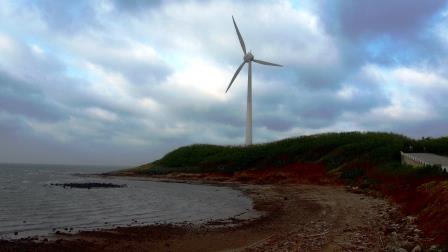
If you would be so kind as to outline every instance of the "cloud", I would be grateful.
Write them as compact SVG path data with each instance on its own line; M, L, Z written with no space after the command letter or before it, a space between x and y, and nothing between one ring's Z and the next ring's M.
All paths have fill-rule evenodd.
M444 77L428 71L421 66L418 68L400 67L390 68L383 68L379 66L371 66L381 77L382 81L376 83L382 86L383 91L390 101L389 103L374 107L364 114L354 114L350 120L356 120L364 127L371 130L376 128L382 130L404 132L412 136L437 136L445 133L441 130L448 119L446 112L448 108L442 101L448 94L448 79Z
M63 111L58 104L56 104L46 98L44 94L25 81L18 80L0 70L0 111L6 111L10 113L22 115L46 121L53 121L61 120L65 117Z
M420 1L378 1L373 4L367 1L302 1L298 3L284 0L250 1L123 1L113 0L65 2L23 1L0 1L0 126L0 139L11 143L7 150L0 149L0 161L138 164L155 159L172 148L193 143L237 144L243 142L246 117L247 68L243 69L228 93L224 92L235 70L242 60L242 53L230 17L234 15L248 48L257 58L282 64L282 68L253 64L254 137L256 142L276 140L285 137L331 131L359 130L392 131L418 137L446 134L448 107L444 99L447 95L446 44L446 4L438 0L428 3ZM28 155L25 159L18 154L21 150Z
M137 89L137 94L141 87L156 85L162 81L169 74L171 70L167 64L163 61L154 48L147 44L137 41L126 39L116 38L112 38L106 34L100 33L87 33L66 39L62 39L63 43L74 53L81 55L85 55L83 61L91 66L94 64L98 67L111 72L118 73Z
M112 3L117 10L123 10L131 12L140 11L150 8L157 7L162 4L163 1L159 0L145 1L147 0L111 0Z
M401 36L405 36L414 35L426 25L431 22L432 17L446 6L446 2L442 0L437 0L428 2L416 0L400 0L392 1L382 0L373 2L369 1L345 0L343 1L332 1L332 3L320 2L321 9L325 12L324 16L331 29L337 30L350 38L362 36L375 36L379 34L385 34Z
M27 6L32 11L36 13L46 24L49 29L55 32L59 32L63 33L70 32L78 32L83 29L85 29L93 25L97 25L96 14L95 10L90 1L83 0L79 1L72 1L66 2L62 1L40 0L35 1L24 1L23 5Z

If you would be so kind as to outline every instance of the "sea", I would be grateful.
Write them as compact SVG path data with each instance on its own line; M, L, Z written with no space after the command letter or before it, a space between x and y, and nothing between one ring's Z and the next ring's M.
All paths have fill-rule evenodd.
M125 178L116 178L93 176L88 174L97 174L119 169L118 167L26 164L0 164L0 239L15 239L33 236L50 236L58 231L73 233L82 230L91 230L113 228L119 226L131 226L146 225L158 223L185 223L200 224L209 221L231 218L252 218L257 215L253 207L253 201L240 191L228 187L182 183L162 182ZM84 182L107 183L126 185L119 188L73 188L51 185L65 183L86 183Z

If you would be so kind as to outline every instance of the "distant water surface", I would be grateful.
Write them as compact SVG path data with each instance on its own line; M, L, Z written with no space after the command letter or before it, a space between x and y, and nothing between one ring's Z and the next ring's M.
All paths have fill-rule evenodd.
M111 228L116 226L141 225L162 222L174 223L186 221L195 223L238 216L243 218L257 215L252 209L252 200L239 191L225 187L144 181L137 180L78 176L73 174L84 174L105 172L118 169L113 167L84 166L0 164L0 238L16 238L35 235L46 235L56 230L89 230L97 228ZM65 188L57 186L50 186L51 183L68 183L70 182L90 182L124 184L128 186L121 188L99 188L93 189Z

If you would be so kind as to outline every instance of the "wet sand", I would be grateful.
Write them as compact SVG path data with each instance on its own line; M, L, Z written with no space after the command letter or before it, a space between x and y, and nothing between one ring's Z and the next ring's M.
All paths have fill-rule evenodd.
M88 231L75 234L57 234L50 241L36 240L0 241L0 251L15 251L19 250L32 251L311 251L393 251L399 248L410 250L418 246L427 247L429 242L417 228L412 218L401 215L398 208L385 200L350 191L346 187L326 185L286 184L244 184L236 182L227 182L220 185L234 187L244 191L253 198L255 209L264 213L262 217L256 219L243 221L232 219L211 222L198 226L185 223L181 225L153 225L141 227L124 227L99 231Z

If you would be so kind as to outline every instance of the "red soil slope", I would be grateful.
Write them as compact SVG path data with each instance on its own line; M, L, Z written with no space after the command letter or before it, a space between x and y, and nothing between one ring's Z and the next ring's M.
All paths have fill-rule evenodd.
M324 165L320 164L302 164L298 163L281 167L262 169L247 170L235 173L230 179L244 182L261 183L298 183L321 184L349 184L360 188L367 191L376 193L391 199L401 205L404 213L408 215L416 216L419 227L435 239L436 242L443 244L448 244L448 180L437 177L425 177L421 178L413 176L407 176L383 174L369 164L357 164L352 166L354 167L361 168L363 172L360 176L353 180L342 180L340 174L328 174ZM343 169L351 169L352 167L348 166Z

